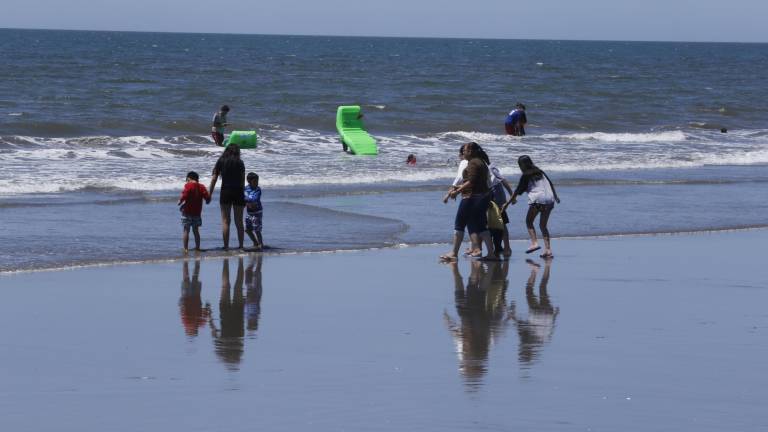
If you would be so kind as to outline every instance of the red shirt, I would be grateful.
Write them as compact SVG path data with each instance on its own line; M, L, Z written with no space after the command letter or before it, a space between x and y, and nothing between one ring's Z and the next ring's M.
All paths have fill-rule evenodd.
M184 202L183 214L189 216L200 216L202 211L203 199L207 200L210 199L210 195L205 186L197 182L188 182L183 189L180 200Z

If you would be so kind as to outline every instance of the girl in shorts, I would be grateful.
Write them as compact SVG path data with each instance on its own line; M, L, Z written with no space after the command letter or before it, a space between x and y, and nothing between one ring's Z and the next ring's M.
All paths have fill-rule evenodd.
M544 251L540 256L545 259L554 257L551 249L550 234L547 227L548 220L555 203L559 204L560 200L551 181L547 175L533 163L529 156L523 155L518 158L518 164L522 173L518 186L510 198L503 206L503 211L510 205L515 204L517 196L527 192L529 207L526 218L526 225L532 243L525 253L531 253L542 248L538 243L535 229L533 224L536 217L540 214L539 224L544 241L545 247Z

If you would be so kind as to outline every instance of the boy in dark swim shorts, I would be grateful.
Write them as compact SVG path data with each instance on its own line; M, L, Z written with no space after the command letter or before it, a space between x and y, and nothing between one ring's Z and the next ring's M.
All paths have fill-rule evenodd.
M190 228L193 232L195 241L195 250L200 251L200 239L199 228L202 224L201 214L203 200L210 204L211 197L205 186L199 183L199 176L195 171L191 171L187 174L186 183L178 202L182 215L181 222L183 226L183 246L184 252L188 252L189 234Z
M263 248L262 229L262 218L263 210L261 202L261 189L259 186L259 177L256 173L250 172L246 177L248 185L244 189L244 197L246 205L246 215L245 219L246 225L246 233L253 242L255 248L259 249Z

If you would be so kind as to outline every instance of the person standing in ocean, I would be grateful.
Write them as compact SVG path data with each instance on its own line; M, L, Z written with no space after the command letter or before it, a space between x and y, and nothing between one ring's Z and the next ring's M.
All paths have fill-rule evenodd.
M507 116L505 123L505 130L508 135L519 136L525 136L525 131L524 127L527 123L527 119L524 105L518 102L515 107Z
M220 196L220 205L222 221L222 228L223 246L226 251L229 247L231 215L234 212L234 222L237 230L238 248L243 249L244 235L243 217L245 204L244 192L245 178L245 166L240 157L240 147L235 144L231 144L225 148L223 153L216 163L212 173L212 177L209 189L211 195L213 195L218 178L222 177Z
M227 115L230 110L229 105L222 105L219 110L219 111L214 114L212 122L212 137L214 141L217 146L223 146L224 138L224 127L229 125L227 121Z

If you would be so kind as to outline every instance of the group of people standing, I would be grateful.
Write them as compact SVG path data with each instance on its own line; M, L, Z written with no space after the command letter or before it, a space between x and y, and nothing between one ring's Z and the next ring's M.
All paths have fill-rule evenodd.
M462 146L459 151L460 160L457 176L443 200L444 203L461 196L454 223L453 249L439 258L445 261L457 261L465 230L469 232L471 246L466 250L467 255L484 260L498 260L502 257L509 257L511 253L508 231L506 225L510 222L506 210L508 206L516 203L519 196L527 192L529 206L526 218L526 225L531 241L526 253L531 253L541 249L534 226L535 218L539 216L539 224L544 242L544 250L540 257L548 259L553 257L547 224L554 205L560 201L553 184L547 175L535 165L528 155L518 157L518 164L522 174L514 191L500 172L491 162L486 152L474 141ZM511 195L507 201L505 190ZM483 255L483 245L487 251Z
M233 220L237 231L238 248L243 249L245 233L247 234L257 249L263 248L262 227L263 207L261 201L262 190L259 186L259 176L253 172L246 174L245 166L240 156L240 147L231 143L225 149L213 168L209 189L199 183L199 175L193 171L187 173L186 184L178 203L182 214L181 222L184 230L183 241L184 251L188 251L188 241L190 229L194 234L196 250L200 250L200 241L199 228L202 224L201 214L203 201L209 204L219 179L221 179L219 198L222 226L223 249L229 249L230 229Z

